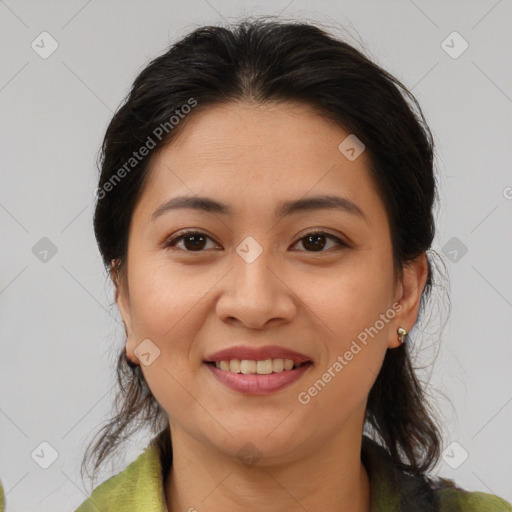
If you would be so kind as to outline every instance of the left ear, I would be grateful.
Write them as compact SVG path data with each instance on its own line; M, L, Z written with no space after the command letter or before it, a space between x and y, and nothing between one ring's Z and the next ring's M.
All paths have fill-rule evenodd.
M397 331L398 327L403 327L406 331L410 332L416 322L418 316L421 297L428 277L428 265L426 253L422 253L413 260L405 264L397 288L395 296L395 300L401 307L394 319L394 326L391 333L391 337L388 343L388 348L395 348L401 345L398 339Z

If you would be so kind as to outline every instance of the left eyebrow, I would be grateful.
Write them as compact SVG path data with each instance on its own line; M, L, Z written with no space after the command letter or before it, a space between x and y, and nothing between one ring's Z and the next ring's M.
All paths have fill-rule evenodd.
M325 209L336 209L359 217L368 222L368 220L360 207L349 199L343 197L331 195L321 195L289 201L281 203L276 212L276 216L286 216L301 212Z
M301 199L282 202L277 208L275 212L276 217L280 217L289 216L297 213L325 209L336 209L359 217L368 223L368 220L361 208L349 199L338 196L330 195L321 195ZM208 213L212 213L226 215L233 215L233 209L228 205L211 198L203 196L178 196L160 205L152 214L151 220L154 220L165 213L178 209L190 209L199 210Z

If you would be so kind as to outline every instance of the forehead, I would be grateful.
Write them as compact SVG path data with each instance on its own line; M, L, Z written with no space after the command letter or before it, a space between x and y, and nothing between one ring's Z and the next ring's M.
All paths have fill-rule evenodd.
M296 103L279 103L260 105L240 102L218 105L196 111L187 119L182 129L171 143L159 151L152 162L150 173L141 201L141 208L148 210L163 201L179 195L197 195L214 197L233 206L233 211L264 206L273 210L278 202L314 195L338 193L356 203L380 202L369 173L370 160L364 151L356 160L349 160L338 147L351 134L338 125L322 117L309 106ZM376 204L377 209L383 204Z
M239 157L248 169L253 169L262 163L266 167L279 167L285 163L296 164L306 155L309 161L323 162L328 156L338 155L338 145L348 134L345 130L319 115L308 105L296 103L274 103L262 105L245 102L234 102L210 107L194 112L186 122L186 127L172 143L169 147L162 150L161 155L171 152L175 161L184 157L195 162L210 162L228 166L235 165L234 157Z

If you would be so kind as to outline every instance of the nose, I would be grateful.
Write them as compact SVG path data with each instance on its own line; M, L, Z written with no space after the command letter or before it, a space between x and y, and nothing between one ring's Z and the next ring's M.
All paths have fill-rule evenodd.
M216 313L222 321L234 324L239 323L251 329L261 329L267 327L271 323L277 324L290 322L297 313L296 299L292 288L283 275L278 269L271 265L270 256L268 252L264 251L258 258L250 263L246 261L235 252L233 259L233 267L224 280L222 293L216 304Z

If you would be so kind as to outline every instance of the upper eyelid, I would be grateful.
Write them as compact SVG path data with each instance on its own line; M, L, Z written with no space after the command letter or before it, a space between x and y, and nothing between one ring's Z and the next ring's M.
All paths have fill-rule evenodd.
M300 240L309 235L320 234L324 235L328 238L334 239L339 245L348 246L349 244L344 238L343 236L336 235L323 228L310 228L307 232L301 233L292 245L296 245ZM214 238L204 231L191 229L178 234L176 234L166 238L163 243L164 247L170 246L171 242L175 245L183 240L184 237L192 235L204 235L218 245L221 245ZM187 252L197 252L195 251L184 251ZM196 251L200 253L205 251Z

